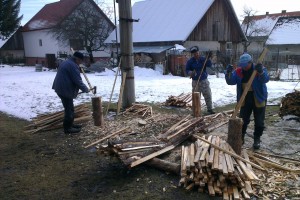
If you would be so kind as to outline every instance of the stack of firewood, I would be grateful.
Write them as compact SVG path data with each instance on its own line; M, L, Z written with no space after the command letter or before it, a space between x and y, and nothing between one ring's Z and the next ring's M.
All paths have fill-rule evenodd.
M178 96L168 96L170 97L166 100L165 105L167 106L184 107L192 107L192 93L183 94L183 93Z
M279 115L282 117L288 115L295 115L300 117L300 91L294 91L296 92L289 93L284 97L282 98L280 110Z
M37 117L33 118L31 124L25 127L25 133L35 133L41 131L47 131L62 128L63 126L64 112L63 110L58 112L48 114L38 115ZM87 105L82 104L74 107L75 112L74 121L76 123L83 123L89 121L91 118L91 112Z
M198 140L194 143L188 146L182 146L181 169L181 178L179 184L189 190L196 188L201 192L208 191L209 195L213 196L218 195L222 195L224 199L240 199L242 194L245 199L250 199L250 195L253 194L251 183L259 180L252 169L252 165L261 169L258 165L251 163L247 154L246 151L243 151L243 157L236 155L228 144L217 136L209 136L206 141L204 135L202 140Z
M127 115L140 115L141 117L145 117L152 116L152 107L148 105L134 103L131 107L128 108L123 112L120 114Z
M119 157L125 165L129 165L134 161L146 156L152 153L157 151L162 148L167 144L163 142L158 140L150 139L146 139L148 140L129 140L125 141L119 140L116 141L110 140L108 144L109 149L119 156Z

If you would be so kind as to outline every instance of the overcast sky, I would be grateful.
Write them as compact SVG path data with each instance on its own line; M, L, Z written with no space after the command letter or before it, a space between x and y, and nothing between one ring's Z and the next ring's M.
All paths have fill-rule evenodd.
M236 13L239 19L241 19L241 17L240 17L243 13L243 8L246 6L258 12L256 13L258 14L265 14L266 12L273 13L279 13L283 10L287 10L287 12L296 11L300 11L300 0L231 0L232 3ZM22 25L26 25L24 24L29 20L46 4L58 1L59 0L22 0L21 3L21 7L20 14L24 14L23 15ZM113 6L113 4L114 0L105 0L109 5ZM132 5L136 2L142 0L132 0Z

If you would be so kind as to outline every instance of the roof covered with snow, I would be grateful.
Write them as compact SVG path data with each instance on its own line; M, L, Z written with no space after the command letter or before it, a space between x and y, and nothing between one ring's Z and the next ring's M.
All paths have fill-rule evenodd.
M275 45L294 44L300 44L300 16L298 17L283 17L279 19L271 33L267 41L267 45Z
M268 36L271 32L280 17L281 17L300 16L300 11L296 11L298 12L288 12L276 13L272 14L260 15L252 16L250 21L254 20L253 21L253 25L249 26L250 30L248 30L248 33L252 32L256 29L264 30L259 33L256 33L253 35L250 36ZM246 27L245 24L247 20L245 18L242 24L242 27L243 31Z
M173 41L185 41L205 14L215 0L146 0L135 3L132 8L132 19L140 19L139 22L133 22L133 43L142 42L150 42ZM109 43L113 43L115 40L115 31L113 31L107 39L106 42Z
M71 14L74 9L84 1L85 0L60 0L60 1L48 4L47 4L32 18L24 25L23 30L24 31L30 31L50 28L54 26L58 23L62 21L66 17Z

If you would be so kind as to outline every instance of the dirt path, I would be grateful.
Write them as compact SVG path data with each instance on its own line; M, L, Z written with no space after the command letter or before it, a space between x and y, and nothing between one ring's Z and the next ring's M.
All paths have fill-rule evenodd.
M60 130L52 132L45 132L34 134L23 134L23 128L28 122L8 116L0 112L0 199L196 199L214 199L207 195L196 192L186 192L181 188L176 188L179 177L154 169L142 166L129 170L122 165L117 158L102 155L98 155L94 152L88 151L82 148L82 142L78 136L67 136Z

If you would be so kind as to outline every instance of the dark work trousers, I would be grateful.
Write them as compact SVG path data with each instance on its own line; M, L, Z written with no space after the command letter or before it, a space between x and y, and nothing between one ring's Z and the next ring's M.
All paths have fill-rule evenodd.
M63 97L60 95L58 95L60 98L64 107L64 117L63 126L65 131L72 127L74 119L74 108L73 99Z
M263 133L264 128L265 112L266 107L256 107L254 99L254 96L253 91L249 91L246 96L245 99L245 103L243 107L242 105L240 112L240 116L243 120L243 124L242 131L243 137L246 133L247 127L250 122L250 117L253 110L254 118L254 138L260 138L260 137Z

